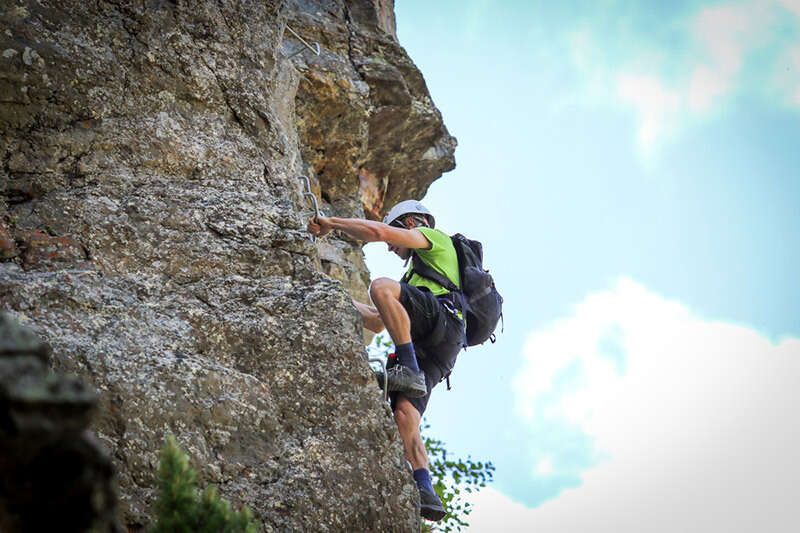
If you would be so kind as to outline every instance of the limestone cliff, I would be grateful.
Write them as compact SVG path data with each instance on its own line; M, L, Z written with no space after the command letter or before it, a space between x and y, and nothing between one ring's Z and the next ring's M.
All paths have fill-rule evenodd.
M218 484L221 494L252 509L268 530L412 530L417 527L415 490L392 422L363 358L360 322L348 294L364 295L368 277L358 243L332 238L313 243L303 229L309 213L297 175L309 175L327 213L377 218L389 204L405 196L421 196L432 181L453 167L455 142L443 125L420 74L395 38L392 0L237 0L213 2L3 1L0 11L0 307L34 330L53 347L55 369L80 375L100 391L96 433L111 454L118 476L125 523L131 528L147 525L154 496L154 472L164 432L171 431L196 462L205 481ZM319 56L309 51L293 55L303 45L287 28L322 47Z

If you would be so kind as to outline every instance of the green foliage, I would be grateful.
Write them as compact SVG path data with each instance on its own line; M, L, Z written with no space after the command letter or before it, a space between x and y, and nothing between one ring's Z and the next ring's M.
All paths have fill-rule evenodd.
M481 488L492 481L495 468L491 462L475 462L470 458L465 459L453 458L448 453L443 442L432 438L423 438L428 455L430 472L435 481L434 488L441 499L448 514L443 520L430 526L430 531L454 532L468 526L467 518L472 510L472 505L462 499L466 494L476 492ZM429 427L425 425L423 429Z
M457 532L468 525L467 518L473 507L463 499L466 494L476 492L492 481L495 468L491 462L473 462L469 456L466 460L449 456L443 441L431 438L423 438L429 461L429 468L434 484L434 488L441 499L448 515L438 523L428 522L424 523L422 528L424 532L440 531L445 532ZM390 337L382 333L377 335L367 349L370 356L387 356L395 348ZM423 424L422 430L427 429L429 425Z
M380 333L373 337L372 342L366 347L369 357L382 357L386 358L394 349L394 344L388 334Z
M179 448L173 436L169 435L166 440L161 452L158 471L159 489L159 498L156 504L156 523L151 533L254 533L259 530L248 509L244 508L239 512L232 510L229 503L219 497L214 487L208 487L200 494L197 483L197 474L189 464L188 457Z

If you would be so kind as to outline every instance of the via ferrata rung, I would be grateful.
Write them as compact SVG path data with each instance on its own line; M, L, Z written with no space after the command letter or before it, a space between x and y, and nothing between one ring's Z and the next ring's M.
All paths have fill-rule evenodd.
M285 27L293 36L299 40L302 44L299 48L290 54L285 56L287 60L303 52L305 47L315 53L315 55L319 56L321 52L320 44L314 41L313 46L306 41L298 34L287 24Z
M307 176L301 175L296 179L303 180L305 187L303 194L304 198L310 199L312 205L314 209L314 219L317 220L322 216L325 217L324 213L320 211L318 204L317 198L312 191L311 187L310 180ZM311 241L313 242L316 240L312 234Z
M384 401L389 401L388 392L388 379L386 366L386 362L383 358L379 357L370 357L367 362L371 363L376 362L380 364L383 375L383 393Z

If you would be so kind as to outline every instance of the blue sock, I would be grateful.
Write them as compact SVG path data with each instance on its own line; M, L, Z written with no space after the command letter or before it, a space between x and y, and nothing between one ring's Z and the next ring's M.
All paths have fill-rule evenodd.
M429 472L427 469L421 468L423 469L413 470L413 476L419 488L424 488L431 492L434 492Z
M414 344L410 342L402 345L396 345L395 350L398 363L409 368L415 372L419 372L419 368L413 345Z

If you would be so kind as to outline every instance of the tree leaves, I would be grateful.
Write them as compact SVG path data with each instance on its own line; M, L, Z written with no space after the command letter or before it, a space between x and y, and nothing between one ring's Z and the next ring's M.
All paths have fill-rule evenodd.
M472 510L472 505L462 499L464 494L476 492L481 488L492 481L495 468L492 462L474 461L469 457L465 459L450 459L444 443L440 440L432 438L423 439L428 454L429 468L432 476L435 480L434 489L441 499L448 514L443 520L437 523L426 524L426 530L431 531L453 532L458 531L469 525L466 519ZM428 428L428 424L423 424L421 431Z
M156 522L150 533L256 533L259 529L250 512L246 507L237 512L232 509L229 503L219 497L214 487L207 487L201 495L198 488L196 473L189 463L188 457L180 449L173 435L168 435L161 451L158 472L159 498L156 504Z

